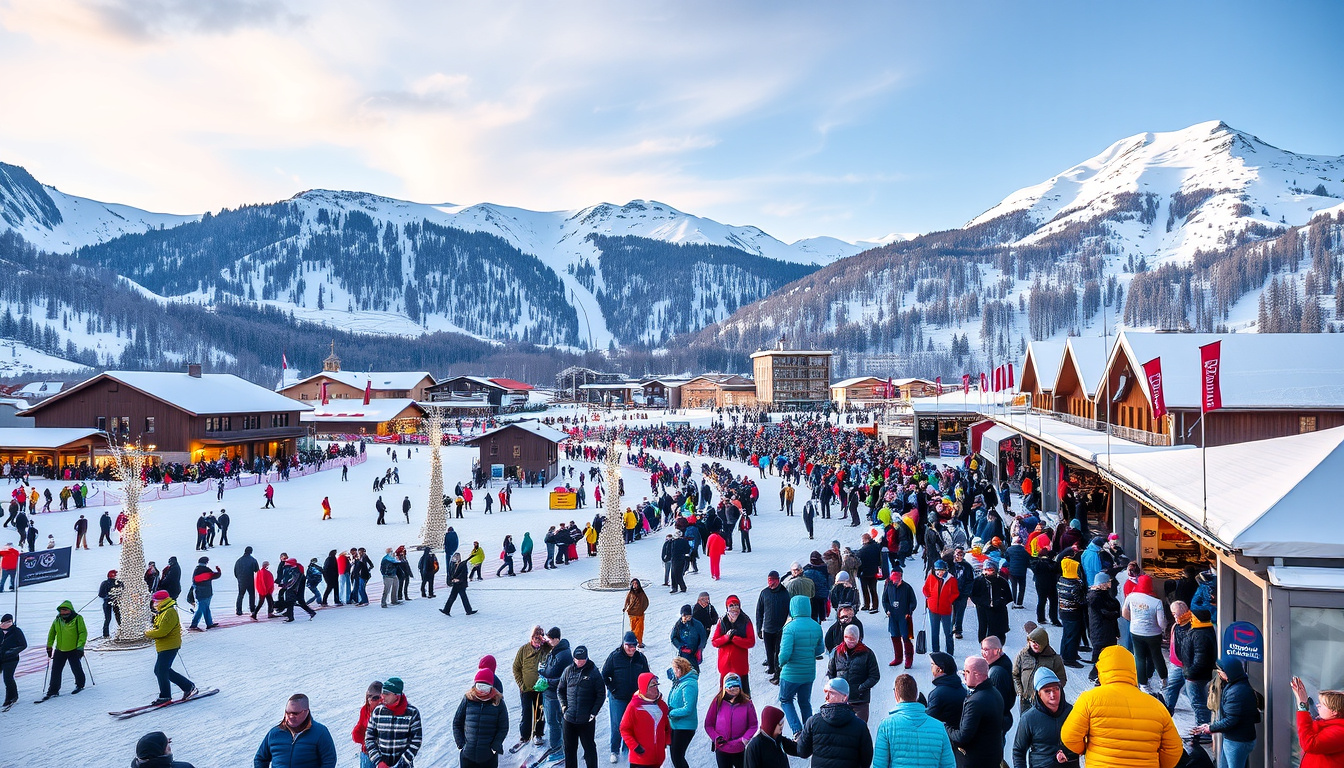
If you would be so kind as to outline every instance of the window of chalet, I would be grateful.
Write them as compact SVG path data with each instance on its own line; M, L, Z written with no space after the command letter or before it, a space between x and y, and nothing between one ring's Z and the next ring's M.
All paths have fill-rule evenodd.
M490 444L490 448L489 452L491 456L497 456L499 452L498 444L496 440L492 438Z
M96 420L96 426L98 430L106 432L107 426L107 417L99 416Z
M513 458L518 460L521 456L521 446L515 444L513 447Z
M156 417L145 417L145 424L144 433L151 434L155 433L156 425Z
M1313 415L1314 416L1299 416L1299 433L1305 433L1317 431L1317 417Z

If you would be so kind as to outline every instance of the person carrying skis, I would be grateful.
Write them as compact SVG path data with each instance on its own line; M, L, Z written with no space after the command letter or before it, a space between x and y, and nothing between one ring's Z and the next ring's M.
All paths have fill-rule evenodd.
M53 662L49 688L42 700L59 695L65 664L70 663L76 687L72 693L79 693L85 686L85 676L82 666L82 660L87 639L87 629L82 616L74 611L72 603L66 599L57 609L58 613L49 630L46 648L47 655Z
M175 601L165 590L159 590L150 597L153 614L151 627L145 630L145 636L154 640L156 655L154 673L159 684L159 697L152 703L157 706L171 701L171 684L177 685L183 692L183 699L188 698L198 690L189 679L173 670L172 666L181 646L181 627Z

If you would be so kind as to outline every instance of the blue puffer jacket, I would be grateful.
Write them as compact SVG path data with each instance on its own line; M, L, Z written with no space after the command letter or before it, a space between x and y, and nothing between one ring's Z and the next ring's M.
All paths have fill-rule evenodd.
M799 595L790 599L790 621L783 629L778 656L780 679L795 683L811 682L816 679L816 658L824 654L823 634L820 625L810 618L811 604L807 597Z
M667 704L669 708L669 719L670 727L674 730L696 730L699 722L697 710L698 692L698 674L693 670L675 681L667 697Z
M295 735L280 725L275 726L267 733L254 758L254 768L266 768L274 764L294 768L333 768L337 762L337 755L332 737L326 727L310 719L306 728Z
M814 597L824 600L828 599L830 590L829 575L825 566L815 566L810 563L802 568L802 572L814 583Z
M539 677L546 679L548 686L543 693L544 699L558 700L557 688L561 676L573 660L569 640L565 637L557 644L541 663L538 672Z
M880 724L875 739L872 768L954 768L955 762L949 738L942 723L926 714L924 707L916 702L899 703Z
M1006 556L1010 577L1017 579L1021 579L1026 577L1030 560L1029 554L1024 546L1020 544L1014 544L1009 546L1006 552Z
M1086 548L1080 558L1080 563L1085 579L1085 584L1089 586L1093 585L1096 575L1102 571L1105 567L1103 560L1101 548L1094 540Z

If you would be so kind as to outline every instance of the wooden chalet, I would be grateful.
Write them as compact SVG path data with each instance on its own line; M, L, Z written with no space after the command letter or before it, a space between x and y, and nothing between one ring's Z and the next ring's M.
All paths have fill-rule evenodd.
M1029 396L1032 407L1044 410L1054 410L1054 386L1060 370L1061 360L1067 344L1058 342L1034 341L1029 344L1023 361L1019 383L1019 391Z
M535 420L526 420L505 425L463 442L479 448L479 469L488 473L493 464L503 465L504 478L523 478L526 473L541 473L545 482L558 475L558 445L569 437L566 433L541 424Z

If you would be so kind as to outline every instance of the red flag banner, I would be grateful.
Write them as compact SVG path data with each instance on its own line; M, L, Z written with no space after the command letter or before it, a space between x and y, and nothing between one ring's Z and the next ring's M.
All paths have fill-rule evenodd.
M1007 386L1010 390L1015 386L1014 377L1014 365L1011 363L1009 363L1007 369Z
M942 394L942 389L941 378L940 376L936 378L936 382L937 392L939 396Z
M987 375L982 371L979 375L980 379L980 389L983 393L988 391L987 380Z
M320 382L320 399L322 405L328 405L328 391L327 382Z
M971 378L969 374L963 374L962 378L963 380L963 393L968 395L970 386L970 378Z
M1156 421L1168 413L1165 404L1160 357L1144 363L1142 367L1149 386L1153 417Z
M1203 414L1222 408L1220 380L1220 342L1216 341L1200 347L1201 361L1201 408Z
M367 406L370 404L371 394L371 380L366 381L366 387L364 393L363 401L363 405Z

